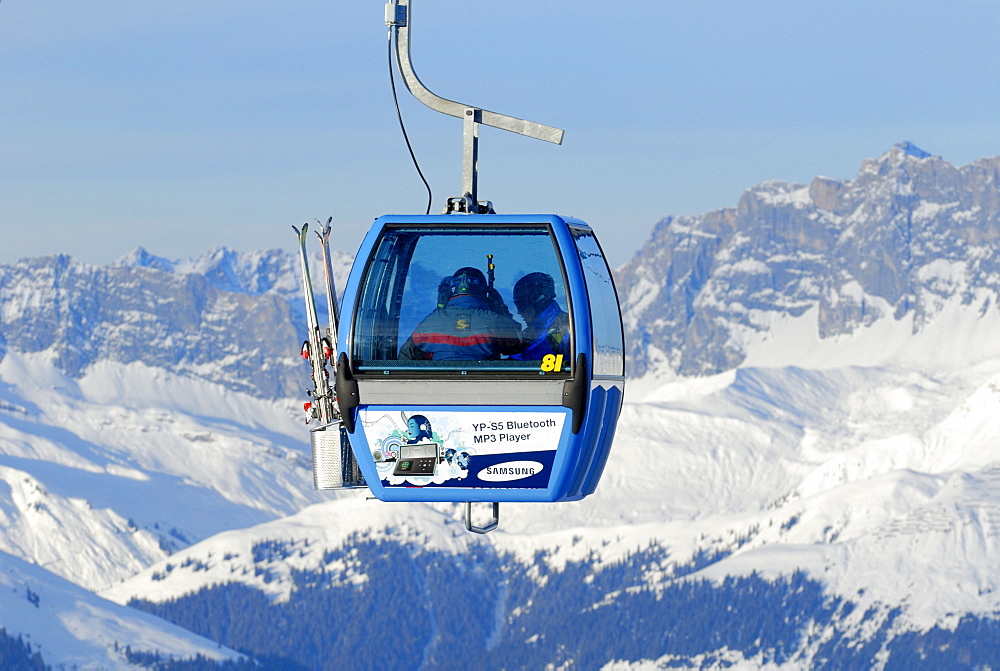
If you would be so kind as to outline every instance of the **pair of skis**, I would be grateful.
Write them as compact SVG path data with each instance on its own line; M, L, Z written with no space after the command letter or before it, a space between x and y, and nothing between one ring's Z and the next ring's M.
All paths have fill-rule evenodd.
M307 415L306 421L319 420L319 425L310 431L313 460L313 483L315 489L320 490L366 487L365 480L359 469L344 426L334 387L331 383L330 370L336 380L335 344L338 325L338 307L329 245L332 217L317 232L321 245L329 321L324 335L320 328L306 249L308 223L300 229L293 227L299 239L301 269L307 321L308 336L302 347L302 355L310 361L313 389L306 391L313 399L304 405Z
M312 402L304 404L308 421L315 418L325 425L341 418L327 366L328 361L335 375L334 347L338 325L338 308L329 246L332 218L331 216L316 234L321 243L327 305L329 319L325 334L320 329L306 248L306 243L309 226L306 222L301 229L292 226L299 239L302 281L305 301L308 336L302 347L302 355L311 364L313 389L307 392L312 398Z

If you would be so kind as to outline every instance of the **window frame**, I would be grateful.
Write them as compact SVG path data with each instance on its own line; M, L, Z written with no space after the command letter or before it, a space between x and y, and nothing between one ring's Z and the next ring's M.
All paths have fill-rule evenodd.
M349 336L346 343L353 375L366 379L448 379L452 378L549 379L563 380L571 377L578 345L573 289L567 274L566 252L561 246L551 221L521 221L515 222L386 222L373 244L357 289L357 299L351 319ZM419 241L429 235L473 235L485 237L492 235L516 235L519 231L530 232L535 235L547 237L552 249L553 260L558 267L563 291L557 298L561 299L569 321L570 353L564 358L562 370L556 372L514 364L512 359L455 361L406 361L404 365L400 359L362 358L364 344L359 343L359 327L363 319L374 320L379 318L371 315L374 306L387 306L388 329L372 322L368 331L395 331L390 340L396 357L405 340L399 332L405 290ZM375 277L373 264L393 264ZM523 322L512 303L509 307L516 321ZM399 233L412 232L412 240L406 241ZM388 236L395 237L391 247L384 249ZM384 354L390 350L390 345L383 344L381 350ZM401 243L404 248L393 251ZM406 267L400 276L400 266Z

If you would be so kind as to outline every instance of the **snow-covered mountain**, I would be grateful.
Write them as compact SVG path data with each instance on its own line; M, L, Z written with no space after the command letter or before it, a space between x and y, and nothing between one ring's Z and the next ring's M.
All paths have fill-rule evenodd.
M298 397L307 373L296 354L303 329L294 262L284 251L242 255L219 249L198 261L170 262L139 251L109 268L91 268L61 256L0 267L0 550L123 604L130 603L260 659L308 668L504 667L660 668L667 666L801 668L967 668L1000 664L1000 553L1000 307L994 258L1000 221L996 158L958 168L905 143L864 164L853 181L818 178L809 186L769 182L747 190L736 209L664 221L618 276L630 347L628 396L605 476L595 495L574 504L503 504L500 530L483 537L467 533L454 504L382 504L359 493L313 493ZM0 627L20 630L0 607ZM192 351L174 349L204 333ZM285 320L246 327L247 318Z
M232 661L242 659L239 654L148 614L137 612L101 598L86 589L59 577L39 566L0 551L0 587L5 595L0 602L0 616L7 631L19 631L23 641L48 664L67 669L135 669L135 663L147 656L168 651L178 658ZM6 670L17 671L10 659L0 655Z
M30 259L0 268L1 343L13 351L25 353L47 352L59 370L75 379L100 362L135 363L217 383L229 389L265 398L296 398L302 387L295 326L304 315L298 282L297 261L289 253L276 250L245 255L219 248L197 260L171 263L139 249L108 267L92 267L62 255ZM341 253L337 258L342 288L350 260Z
M55 368L53 358L44 353L26 354L9 351L0 364L0 445L0 512L4 525L0 549L36 563L91 590L106 587L185 546L220 532L285 516L321 499L311 490L311 461L301 441L302 422L292 400L265 401L215 384L134 363L125 365L106 361L90 366L82 377L73 379Z
M1000 293L1000 262L995 255L1000 234L1000 158L984 159L959 168L908 143L901 143L879 158L865 161L855 179L846 181L817 177L810 185L768 182L746 191L736 207L693 217L667 217L656 226L649 242L620 272L632 375L640 376L665 365L683 375L706 375L728 370L745 363L749 347L772 334L781 322L813 310L808 321L822 340L845 336L884 321L905 321L915 334L932 325L945 307L956 302L984 314L995 311Z
M89 591L107 587L191 544L224 531L281 518L322 499L311 488L311 466L300 401L294 397L305 387L295 323L302 311L293 256L282 250L242 255L220 248L193 262L169 262L139 250L110 266L97 269L64 256L25 260L0 269L0 551ZM71 628L62 644L50 637L44 656L47 663L83 664L62 652L76 647L75 638L92 634ZM0 625L9 634L32 634L33 623L0 606ZM95 668L129 667L116 650L106 660L101 646L93 647ZM190 656L190 646L159 647L163 655ZM107 602L117 617L129 612ZM122 648L131 643L125 634L117 639ZM139 637L131 649L144 652Z

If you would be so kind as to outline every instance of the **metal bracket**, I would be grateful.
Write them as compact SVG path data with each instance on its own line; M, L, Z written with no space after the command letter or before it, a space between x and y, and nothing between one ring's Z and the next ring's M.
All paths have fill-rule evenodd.
M478 197L477 169L478 157L478 126L482 124L556 144L562 144L564 130L460 103L438 96L425 87L416 74L411 63L409 30L412 22L411 5L413 0L390 0L385 7L385 21L390 30L395 29L395 51L397 66L410 93L421 103L434 110L463 120L463 194L460 198L467 199L472 205L470 209L445 210L473 213L482 213Z
M492 518L486 526L480 527L473 525L472 518L472 502L466 502L465 524L468 531L481 534L485 534L498 528L499 512L499 502L492 502Z
M355 429L355 421L353 411L360 403L358 382L353 376L348 358L346 353L341 353L335 368L336 372L334 388L341 417L344 427L352 434Z
M492 202L487 200L473 202L471 194L467 194L459 197L451 197L447 199L444 214L456 213L479 214L496 214Z

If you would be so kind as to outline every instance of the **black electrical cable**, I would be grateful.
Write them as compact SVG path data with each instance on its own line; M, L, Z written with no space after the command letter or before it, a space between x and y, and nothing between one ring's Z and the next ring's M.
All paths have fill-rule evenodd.
M412 160L417 172L426 188L428 196L427 208L425 214L430 214L432 203L432 190L420 167L409 139L401 113L398 100L394 78L394 69L392 61L392 38L393 32L391 26L388 32L388 65L391 88L396 111L401 130Z

